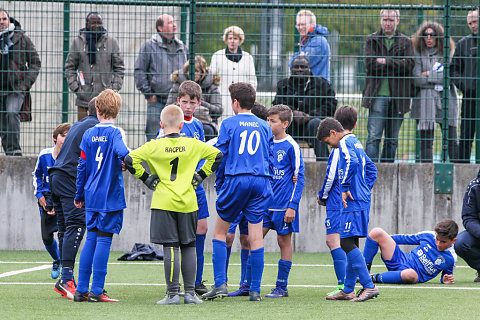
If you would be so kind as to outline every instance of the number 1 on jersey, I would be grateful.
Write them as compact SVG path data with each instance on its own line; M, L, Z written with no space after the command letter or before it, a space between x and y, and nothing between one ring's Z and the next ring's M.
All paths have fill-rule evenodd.
M170 164L172 167L170 180L173 181L175 181L177 176L178 165L179 159L180 158L176 157L170 163Z
M98 163L97 170L100 170L101 165L103 158L103 153L100 153L101 149L100 145L97 150L95 159Z

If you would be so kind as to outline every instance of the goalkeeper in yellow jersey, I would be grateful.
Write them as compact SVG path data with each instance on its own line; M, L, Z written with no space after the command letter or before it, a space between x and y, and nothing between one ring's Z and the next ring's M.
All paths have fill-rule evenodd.
M150 242L162 244L164 249L164 265L167 288L167 296L156 303L161 305L174 304L180 304L179 292L180 288L179 277L181 268L185 289L184 303L203 303L196 295L194 290L196 269L196 258L195 237L197 228L198 212L195 190L205 178L217 169L223 157L222 153L217 149L197 139L189 137L180 137L180 131L183 126L184 116L182 110L177 106L169 105L162 110L160 123L165 135L161 138L149 141L125 157L125 164L130 173L141 179L150 189L154 190L151 207ZM151 172L150 176L140 164L143 160L147 163ZM200 170L195 171L197 164L202 159L207 160ZM180 262L179 251L181 251L181 265Z

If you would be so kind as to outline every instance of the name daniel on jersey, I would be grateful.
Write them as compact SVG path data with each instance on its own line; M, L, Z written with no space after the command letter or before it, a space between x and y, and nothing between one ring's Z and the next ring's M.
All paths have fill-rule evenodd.
M107 137L105 136L92 136L92 142L107 142Z

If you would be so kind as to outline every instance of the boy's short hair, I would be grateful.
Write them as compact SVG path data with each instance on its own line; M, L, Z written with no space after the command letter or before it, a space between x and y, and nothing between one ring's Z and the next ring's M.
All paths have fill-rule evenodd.
M236 99L240 104L241 108L245 109L250 110L252 109L256 99L256 92L253 86L250 84L242 82L237 82L239 83L234 83L229 86L229 90L232 102Z
M185 80L187 81L182 82L179 88L178 95L179 98L183 98L185 96L189 96L190 99L195 99L195 98L199 101L201 100L202 90L200 86L200 85L195 82L190 80Z
M88 104L88 110L89 114L96 114L96 109L95 105L96 97L95 97L91 99Z
M354 128L358 118L358 112L356 108L352 106L348 105L344 105L337 109L334 115L334 118L339 121L346 130L352 131Z
M282 104L277 104L279 105L273 105L268 111L268 115L278 115L280 120L280 121L285 122L283 121L288 121L289 125L292 123L293 117L293 113L291 109L291 108L286 105Z
M259 118L265 121L267 120L268 112L268 111L265 106L257 102L255 102L254 105L251 110L252 113Z
M337 120L333 118L329 117L327 117L321 121L319 126L317 130L317 140L321 140L330 136L330 130L333 130L337 132L341 132L345 130L344 129L341 123Z
M459 228L456 222L450 219L444 219L437 223L434 230L439 236L446 237L451 240L453 240L457 236Z
M71 126L71 124L69 123L62 123L55 128L53 132L53 138L56 139L57 139L58 135L60 134L64 135L70 130Z
M164 108L163 109L160 116L162 124L167 128L178 128L180 125L184 120L184 115L182 110L179 106L175 105L169 105Z
M97 96L95 101L95 105L98 110L104 118L111 118L115 119L118 115L122 104L122 98L118 93L111 89L106 89Z

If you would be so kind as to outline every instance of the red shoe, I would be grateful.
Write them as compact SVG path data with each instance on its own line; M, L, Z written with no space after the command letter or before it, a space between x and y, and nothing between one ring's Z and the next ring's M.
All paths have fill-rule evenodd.
M68 298L69 299L73 301L76 290L76 285L74 281L73 280L63 283L60 280L55 284L54 289L55 291L62 295L62 297Z
M118 299L114 299L110 297L105 293L107 293L104 289L103 292L101 295L96 295L91 292L89 293L88 298L88 302L119 302L119 300Z

